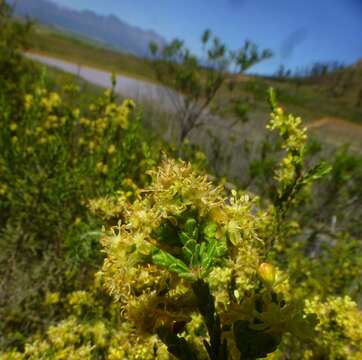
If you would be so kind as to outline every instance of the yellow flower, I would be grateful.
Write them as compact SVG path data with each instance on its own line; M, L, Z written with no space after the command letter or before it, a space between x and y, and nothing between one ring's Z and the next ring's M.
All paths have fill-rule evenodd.
M95 149L96 145L94 141L90 141L88 145L88 146L91 151Z
M8 188L7 187L5 184L1 184L3 185L0 185L0 195L5 195L7 191Z
M78 108L74 109L72 113L73 117L78 118L80 115L80 110L81 109Z
M33 103L33 96L31 94L27 94L26 96L25 94L24 105L26 110L28 110L32 107Z
M18 125L17 124L13 122L14 123L9 124L11 125L9 126L11 131L15 131L17 129Z
M46 295L45 304L48 305L52 305L58 303L60 300L60 296L59 292L51 292L53 293L49 293Z
M98 162L96 166L97 171L101 173L106 174L108 171L108 166L105 164L101 162Z
M114 144L111 144L108 148L108 154L112 155L111 154L115 153L116 149L116 148Z
M123 106L124 106L131 110L135 108L135 102L131 99L126 99L125 101L124 99Z

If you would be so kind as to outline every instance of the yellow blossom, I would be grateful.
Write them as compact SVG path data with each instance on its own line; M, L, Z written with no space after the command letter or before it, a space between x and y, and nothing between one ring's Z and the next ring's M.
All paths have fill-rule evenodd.
M116 149L116 148L114 144L111 144L108 148L108 154L112 155L111 154L115 153Z
M11 131L15 131L17 129L18 125L17 124L13 122L14 123L9 124L11 125L9 126Z

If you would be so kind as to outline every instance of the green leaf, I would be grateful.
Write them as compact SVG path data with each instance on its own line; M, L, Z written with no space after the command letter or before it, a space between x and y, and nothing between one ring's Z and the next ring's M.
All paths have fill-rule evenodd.
M202 259L201 264L202 267L205 275L210 271L212 266L215 262L215 260L217 253L217 240L213 240L205 246L203 250L204 250L202 254L200 254Z
M195 239L197 238L197 234L198 230L197 226L197 222L195 219L191 218L188 218L185 224L185 231L187 234Z
M322 162L310 170L308 172L303 178L302 183L303 181L303 185L316 181L329 174L332 170L332 166L326 162Z
M212 222L208 222L204 228L203 229L204 238L208 241L215 239L217 231L217 226L216 224Z
M189 262L187 263L191 263L195 254L197 246L197 242L194 240L192 239L187 241L182 249L182 251L184 258Z
M273 111L277 108L277 102L276 93L275 91L271 86L268 90L268 101Z
M302 314L298 314L291 320L290 331L290 332L300 339L308 341L308 340L312 340L317 334L315 328L319 321L316 315L314 314L309 314L303 318Z
M157 54L158 50L158 45L154 42L150 42L149 45L149 49L152 56L153 54L153 56Z
M167 222L162 224L156 229L153 232L154 237L158 239L160 243L165 244L177 246L181 246L180 240L177 232L177 228L170 223L168 222Z
M195 277L189 270L188 266L184 262L168 253L157 248L152 255L152 262L156 265L158 265L165 268L171 272L177 273L181 277L190 281L196 281Z
M184 231L179 234L179 238L183 245L185 245L189 240L193 240L197 241L198 237L198 231L197 222L195 219L191 218L188 218L186 222L184 227Z

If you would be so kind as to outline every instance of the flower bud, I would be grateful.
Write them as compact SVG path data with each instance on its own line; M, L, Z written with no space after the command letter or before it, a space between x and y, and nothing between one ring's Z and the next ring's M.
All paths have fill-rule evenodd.
M280 107L276 108L276 114L280 116L282 116L284 114L284 110Z
M268 286L271 287L274 285L276 278L276 270L274 266L268 263L263 263L259 266L258 270L258 274L263 283Z

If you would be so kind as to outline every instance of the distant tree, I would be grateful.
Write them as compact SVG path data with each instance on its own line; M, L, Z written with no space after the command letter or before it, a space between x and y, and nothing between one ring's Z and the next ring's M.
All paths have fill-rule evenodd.
M191 53L189 49L185 47L183 41L176 39L160 50L155 43L150 43L150 50L153 57L152 66L157 79L165 88L178 116L180 128L178 141L181 145L192 130L203 125L206 121L204 116L212 104L215 111L216 98L225 83L229 91L233 91L238 80L236 75L243 73L254 65L272 56L271 50L264 50L260 51L254 43L246 41L242 48L236 51L230 51L218 38L213 36L210 30L206 30L202 35L201 39L203 56L199 57ZM232 107L237 116L245 117L246 107L240 101Z
M281 64L276 72L274 76L279 80L283 80L291 77L292 73L290 69L286 69L286 67L285 66Z

